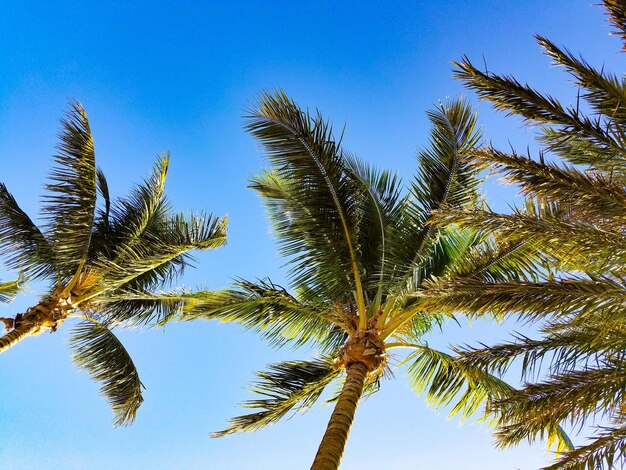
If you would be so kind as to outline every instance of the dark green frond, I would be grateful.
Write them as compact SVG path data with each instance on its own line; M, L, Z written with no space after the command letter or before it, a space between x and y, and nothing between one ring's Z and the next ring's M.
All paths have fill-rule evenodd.
M0 254L9 268L21 271L34 278L51 276L56 273L54 251L46 238L25 212L20 208L14 198L9 192L4 184L0 183Z
M56 256L56 263L62 274L67 277L73 277L86 258L90 242L96 204L96 174L95 155L92 136L86 114L82 106L76 101L71 101L67 116L62 122L61 142L58 146L59 153L55 157L56 166L52 168L50 175L51 182L45 186L49 193L45 197L44 214L48 221L47 231Z
M103 256L92 261L92 265L87 274L87 280L93 279L83 296L89 296L109 290L117 289L122 287L133 288L132 282L139 277L165 266L172 267L171 263L192 250L205 250L219 247L226 242L226 228L227 220L203 214L187 216L180 214L154 227L146 236L138 237L134 243L118 246L115 251L115 255L109 259Z
M386 264L390 249L388 239L396 236L393 229L397 225L402 212L401 198L402 182L398 176L388 171L379 171L353 156L344 154L344 159L349 171L359 186L363 199L360 205L362 212L359 225L358 244L360 251L360 257L364 270L364 283L373 297L376 289L382 289L384 284L393 280L390 275L395 270L393 265L387 271Z
M142 385L134 364L128 353L121 343L107 327L101 324L89 322L82 322L72 330L70 345L73 350L73 360L80 367L88 372L94 380L102 382L101 392L110 403L115 417L114 422L115 426L127 425L132 423L143 400L142 395Z
M118 289L107 294L93 306L112 324L122 322L128 325L135 326L148 325L161 326L173 319L185 309L192 309L194 305L204 300L204 293L180 289L168 292L155 292Z
M283 288L274 284L269 280L261 280L256 283L244 280L238 280L231 289L198 293L200 300L186 306L181 319L192 320L197 318L216 319L226 322L237 322L256 332L276 346L282 346L288 343L297 347L313 341L323 344L329 341L333 343L346 339L343 327L345 320L339 313L332 310L319 310L293 297Z
M270 366L269 371L256 373L259 379L250 390L264 398L243 402L242 407L263 410L258 412L232 418L227 429L212 434L213 437L220 437L237 432L255 431L265 426L275 423L291 411L296 412L305 411L311 407L319 397L327 385L341 373L340 369L335 366L332 359L322 358L316 360L306 361L293 361L274 364Z
M473 66L466 56L460 63L455 63L455 78L461 79L467 88L474 90L481 98L490 101L495 109L503 111L510 115L515 114L521 116L527 124L561 126L571 136L580 136L588 139L603 147L619 149L623 150L623 146L607 131L600 119L593 119L580 113L578 109L570 107L565 107L553 97L543 95L529 86L521 84L514 77L506 76L500 76L494 73L482 72Z
M296 285L307 284L334 300L343 299L355 290L360 311L364 311L364 303L360 277L361 269L358 256L357 236L359 223L357 202L361 200L359 187L346 170L338 145L334 140L331 127L319 114L313 116L303 111L282 92L262 94L256 109L251 110L247 118L246 130L263 144L276 177L270 188L266 178L253 181L252 187L257 189L267 204L276 234L282 246L282 252L289 260L292 266L291 275Z
M470 163L470 154L480 145L480 132L475 130L476 116L466 102L459 99L440 105L437 109L428 113L431 124L431 145L418 153L419 169L408 196L404 202L403 216L394 232L390 260L397 269L397 275L401 278L407 279L415 276L415 270L419 270L429 263L433 245L436 243L439 233L437 228L427 223L431 216L432 211L447 205L457 208L475 205L479 201L478 188L480 181L477 176L478 172Z

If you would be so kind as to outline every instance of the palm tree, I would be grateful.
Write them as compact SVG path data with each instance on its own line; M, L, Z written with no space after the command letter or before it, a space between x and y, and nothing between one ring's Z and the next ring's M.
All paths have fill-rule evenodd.
M538 42L556 64L564 68L574 79L581 102L570 108L511 77L479 71L467 58L457 65L456 75L497 109L523 118L527 124L540 126L539 141L544 151L537 159L487 148L472 155L474 168L488 168L520 187L527 199L525 207L510 214L500 214L482 209L442 208L435 217L443 223L455 223L466 229L476 227L489 231L505 243L521 240L520 246L531 243L549 260L552 268L535 281L515 279L442 278L429 281L421 299L446 311L462 311L469 314L519 314L526 320L542 320L536 340L520 334L511 341L490 347L458 348L457 363L502 375L516 359L521 359L524 379L528 381L522 389L505 398L491 397L488 407L501 418L496 436L501 447L542 437L548 422L583 426L595 423L595 433L587 443L565 454L548 469L591 469L614 468L626 464L626 326L624 319L626 244L626 79L594 68L584 61L539 35ZM604 0L605 6L626 47L626 3L619 1Z
M169 160L169 155L160 156L150 177L135 188L128 197L111 200L104 174L96 169L93 142L88 120L81 105L74 101L62 123L61 139L44 202L45 225L41 229L22 211L4 184L0 184L0 252L8 268L16 270L29 278L48 282L49 288L36 305L10 318L2 318L8 332L0 338L0 352L4 352L25 338L46 331L54 332L69 317L83 320L72 329L70 342L76 364L90 373L93 379L103 383L101 390L112 406L115 416L115 426L132 423L142 400L142 385L132 359L111 330L116 327L163 322L181 303L180 296L190 295L181 291L160 293L186 267L189 251L215 248L225 243L226 220L202 214L173 214L164 194L164 186ZM19 284L0 285L13 293ZM97 205L97 192L101 197L101 204Z
M333 381L343 382L333 412L313 464L312 469L337 469L360 398L379 389L380 380L390 369L388 350L406 347L409 378L416 391L426 390L437 404L447 404L458 398L454 411L470 414L480 405L486 393L502 395L509 392L509 385L477 369L458 368L445 364L447 354L430 348L421 338L444 319L436 308L426 307L415 294L429 278L457 271L458 275L496 276L503 270L525 275L537 260L529 250L514 252L478 236L474 230L439 229L430 224L431 212L445 204L458 208L471 208L480 204L476 171L468 165L467 155L478 148L480 137L475 128L476 117L461 99L442 104L428 114L432 125L431 146L418 154L420 170L405 192L399 177L391 172L375 170L342 149L333 136L331 126L318 114L306 113L283 93L262 94L258 106L247 118L247 130L264 145L271 167L253 179L250 185L264 198L276 235L290 267L291 292L267 279L254 282L239 279L232 288L200 294L184 306L183 321L201 318L237 322L261 334L274 345L316 346L321 356L302 361L289 361L271 365L268 371L260 372L252 390L261 397L243 404L258 411L231 419L230 427L213 435L217 436L256 430L280 419L291 412L309 408ZM486 242L493 251L493 258L481 265L472 262L471 253ZM471 377L471 383L464 388L461 377ZM449 379L441 388L442 378Z

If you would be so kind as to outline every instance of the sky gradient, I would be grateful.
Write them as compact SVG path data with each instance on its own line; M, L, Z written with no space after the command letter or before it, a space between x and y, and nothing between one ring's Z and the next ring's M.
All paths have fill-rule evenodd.
M228 246L197 256L197 269L189 269L181 283L190 287L224 288L233 277L269 278L284 285L286 276L259 199L246 184L264 166L259 147L242 129L242 116L261 90L282 88L304 107L317 108L340 129L346 124L344 146L370 163L397 170L407 181L416 171L415 151L426 143L428 125L425 113L436 101L463 94L476 106L486 138L498 146L533 147L532 134L519 121L496 114L452 78L452 62L467 54L477 65L485 59L489 70L510 73L570 103L576 98L567 76L549 65L532 36L537 32L581 54L593 65L619 71L623 60L618 39L610 36L604 11L589 0L501 2L459 1L234 2L5 2L0 19L0 177L28 214L35 217L67 98L81 100L91 121L98 163L107 175L112 195L122 195L149 172L155 155L170 150L172 155L167 190L176 209L204 209L230 218ZM15 469L164 469L227 468L240 469L309 468L332 408L319 403L307 413L252 434L210 440L208 433L225 427L229 417L242 413L236 403L251 397L245 390L255 371L276 360L307 357L315 351L276 350L236 325L194 322L138 333L120 333L148 390L134 426L113 430L109 407L87 375L74 367L66 344L68 323L56 333L28 339L0 357L0 467ZM341 468L532 470L551 460L541 443L498 451L485 424L447 419L445 410L435 410L412 391L400 370L394 380L383 382L381 392L360 404ZM462 330L452 322L428 338L430 344L504 340L517 327L512 321L498 327L479 320ZM489 182L484 186L491 206L504 211L515 202L514 191ZM21 311L36 301L36 285L29 295L0 310L3 317ZM0 279L11 278L0 269Z

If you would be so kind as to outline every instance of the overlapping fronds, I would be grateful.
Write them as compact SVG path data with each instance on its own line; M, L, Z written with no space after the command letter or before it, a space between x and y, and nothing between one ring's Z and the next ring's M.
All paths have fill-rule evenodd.
M138 409L143 401L142 394L142 385L134 364L127 351L113 333L103 324L86 321L73 328L69 346L73 349L73 360L80 367L88 372L94 380L102 382L101 393L107 398L114 412L114 425L118 426L131 424L134 420Z
M259 399L243 402L242 407L263 410L258 412L232 418L227 429L212 434L213 437L220 437L237 432L255 431L263 427L274 423L291 412L306 411L314 404L328 384L338 376L341 372L330 358L322 358L306 361L290 361L270 365L268 371L257 373L258 381L252 385L251 391L263 397Z
M272 283L269 279L254 282L243 280L236 281L231 289L198 293L198 300L185 306L181 320L192 320L200 318L240 323L246 328L258 333L276 347L290 344L297 347L313 342L325 347L338 347L345 339L346 319L339 308L321 310L292 296L283 288Z
M623 468L626 463L626 427L602 427L591 443L579 447L567 453L553 464L543 468L543 470L582 470Z
M104 298L93 304L97 312L110 322L123 323L128 326L156 325L161 326L172 320L184 310L192 307L203 300L206 295L202 292L198 292L185 289L179 289L167 292L158 292L127 289L122 288L107 294Z
M443 104L428 114L432 127L429 146L418 153L419 170L404 201L401 215L394 229L394 236L391 241L390 262L395 268L397 279L413 280L412 288L416 288L419 283L415 278L417 274L429 262L439 235L437 228L428 223L432 212L446 205L457 208L474 205L479 202L477 169L471 166L469 156L480 145L480 133L476 129L476 116L465 101L459 99Z
M408 372L411 384L417 393L426 393L430 402L437 406L448 406L454 402L450 415L459 414L463 417L471 416L484 403L486 398L505 398L510 394L513 388L500 379L471 364L463 363L457 360L451 355L424 345L411 345L416 350L404 361L408 364Z
M71 342L76 363L89 372L93 379L103 383L101 390L113 408L116 425L131 424L142 400L140 382L132 360L109 328L120 325L126 327L164 323L196 299L195 293L182 290L162 291L186 267L190 251L215 248L225 243L226 220L202 213L178 214L172 212L164 194L164 186L169 160L168 154L159 157L150 176L127 197L112 199L104 172L96 169L93 141L86 113L78 102L71 101L67 116L62 122L59 145L43 210L47 222L43 233L20 208L4 184L0 183L0 252L9 268L18 270L29 278L49 280L50 290L42 296L42 303L26 311L23 322L31 328L17 335L18 322L6 317L2 323L15 330L9 335L20 340L32 332L52 330L70 316L78 316L94 321L81 324L73 332ZM19 289L21 278L17 282L0 284L0 301L8 301ZM54 310L55 319L44 322L34 312Z
M302 110L282 92L262 94L257 106L247 117L246 130L262 143L275 175L271 181L265 177L255 179L251 184L264 199L283 253L292 265L291 275L295 285L307 285L314 291L318 291L334 301L344 299L346 292L355 292L358 310L365 314L358 249L359 212L356 203L361 200L359 185L350 177L329 123L324 121L319 114L312 115Z
M91 132L85 111L80 103L71 100L67 117L61 121L62 130L59 136L61 142L57 147L59 151L55 157L55 164L50 173L51 182L46 186L49 194L45 196L44 214L48 220L46 232L56 254L56 265L63 276L70 277L75 275L85 261L91 238L97 195L95 154Z
M519 187L527 199L525 206L508 214L497 214L487 209L461 210L451 208L434 214L437 221L492 232L493 239L503 246L528 246L528 242L542 255L525 267L536 277L518 276L505 271L494 277L456 275L429 280L416 296L425 308L436 306L444 312L520 314L523 318L542 321L536 340L519 334L510 342L477 348L457 348L460 364L502 375L516 359L521 362L524 386L507 397L489 401L489 407L500 419L496 437L501 446L545 437L553 423L566 422L583 427L599 419L611 425L598 428L587 444L565 453L551 468L584 470L612 468L624 460L624 421L623 417L626 347L623 316L626 287L624 283L626 215L626 81L619 75L595 69L583 59L543 37L537 36L540 45L554 62L573 76L580 102L568 107L512 77L478 70L466 57L457 66L456 75L497 109L523 118L526 123L541 126L539 138L543 153L536 159L491 149L476 151L472 157L476 168L494 170ZM626 11L625 2L605 0L604 5L623 39Z
M203 250L216 248L224 244L226 240L226 219L220 219L211 215L193 214L187 216L179 214L155 227L145 237L141 237L131 244L122 244L116 248L114 257L108 258L103 256L94 260L89 267L87 280L91 280L91 286L86 282L87 292L95 292L99 293L124 287L140 276L157 270L164 265L171 266L171 262L178 259L187 252L194 250Z

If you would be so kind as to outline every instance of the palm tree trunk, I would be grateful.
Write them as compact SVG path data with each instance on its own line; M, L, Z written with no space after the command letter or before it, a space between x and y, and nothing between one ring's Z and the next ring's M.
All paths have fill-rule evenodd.
M337 470L339 466L358 403L361 397L368 370L367 366L361 362L354 362L347 367L347 377L332 414L325 433L320 444L316 457L310 470Z
M22 340L38 328L35 324L28 322L27 324L26 322L19 325L14 329L0 338L0 353L1 353L10 348Z

